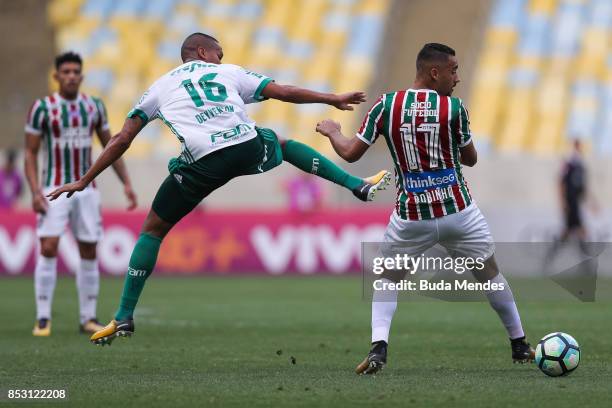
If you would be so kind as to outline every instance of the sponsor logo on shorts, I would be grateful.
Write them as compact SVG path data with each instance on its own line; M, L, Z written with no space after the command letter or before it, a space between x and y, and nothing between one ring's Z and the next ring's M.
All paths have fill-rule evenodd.
M174 173L176 174L172 175L174 176L178 183L182 183L182 175Z

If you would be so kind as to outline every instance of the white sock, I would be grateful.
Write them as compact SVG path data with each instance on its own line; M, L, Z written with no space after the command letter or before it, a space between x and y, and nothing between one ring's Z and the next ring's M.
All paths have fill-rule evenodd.
M76 281L79 300L80 319L80 323L83 324L87 321L96 317L96 312L97 298L99 291L99 273L97 260L93 260L81 259L79 269L77 273Z
M36 309L36 320L44 318L51 319L51 308L56 281L57 269L57 257L49 258L39 255L35 269L34 278Z
M371 322L372 328L372 343L383 340L388 343L390 328L393 316L397 307L397 300L398 292L395 290L374 290L372 302L372 318ZM380 282L387 283L391 283L390 279L382 278Z
M486 294L491 306L498 314L507 331L509 338L512 339L523 337L524 333L516 304L512 292L508 283L504 276L500 273L490 280L491 283L504 284L504 290L500 291L491 291Z

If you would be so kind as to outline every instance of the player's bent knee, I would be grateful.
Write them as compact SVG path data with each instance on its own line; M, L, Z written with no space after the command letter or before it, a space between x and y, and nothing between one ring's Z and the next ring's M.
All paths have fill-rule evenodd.
M167 222L157 215L155 211L151 209L146 218L143 225L141 232L163 239L171 229L174 225L174 223Z
M53 258L57 256L59 240L59 237L45 237L40 239L40 243L41 255L48 258Z
M495 260L494 255L491 255L488 259L484 261L484 267L482 270L478 270L474 269L472 272L475 279L480 282L486 282L492 279L499 274L499 269Z
M91 260L96 259L96 249L97 243L85 242L79 242L78 244L80 256L83 259Z
M386 270L379 276L383 279L386 279L395 283L398 283L404 279L407 275L406 271L400 270Z

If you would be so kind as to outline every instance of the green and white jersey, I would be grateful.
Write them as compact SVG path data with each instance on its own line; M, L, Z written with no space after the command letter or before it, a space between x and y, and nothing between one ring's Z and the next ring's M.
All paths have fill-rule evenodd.
M214 151L244 142L256 137L255 122L249 118L244 105L266 99L260 94L271 79L238 66L229 64L214 64L201 61L189 61L172 70L160 78L145 92L128 117L138 116L146 123L156 118L162 119L182 144L181 160L191 163Z
M43 187L58 186L79 180L86 172L92 164L91 155L93 129L100 131L109 129L105 105L101 100L81 93L73 100L66 100L57 93L36 100L30 109L25 127L25 132L42 137L42 155L44 159L41 183Z

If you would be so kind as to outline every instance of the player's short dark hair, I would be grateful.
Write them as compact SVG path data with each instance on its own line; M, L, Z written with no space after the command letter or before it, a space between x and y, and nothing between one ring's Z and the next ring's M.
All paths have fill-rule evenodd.
M197 47L201 44L209 45L212 42L218 43L217 39L210 35L199 32L195 32L186 37L182 44L181 49L181 57L184 62L192 53L197 52Z
M417 56L416 65L417 71L424 69L427 63L438 62L445 62L449 56L455 56L455 50L448 46L443 44L437 43L426 43L423 47L419 52Z
M77 63L82 67L83 63L81 56L74 52L70 51L56 56L55 61L55 66L56 70L59 70L59 67L63 64L68 62L72 62Z

